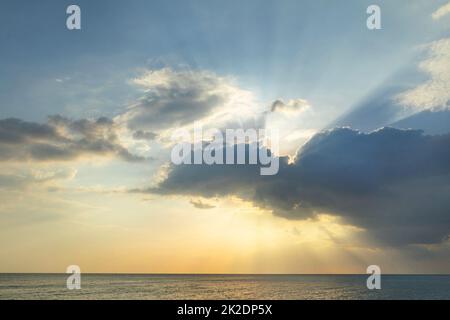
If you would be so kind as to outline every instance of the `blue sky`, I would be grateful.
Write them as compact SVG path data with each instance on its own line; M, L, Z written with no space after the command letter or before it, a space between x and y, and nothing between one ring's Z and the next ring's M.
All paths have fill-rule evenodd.
M69 32L65 27L67 1L44 1L37 3L25 1L3 2L0 15L2 26L0 33L2 43L1 86L0 97L4 105L0 112L3 117L17 116L32 120L42 120L47 114L62 113L72 99L92 101L94 93L96 102L108 115L117 112L117 101L125 103L132 95L125 80L140 68L178 64L185 64L195 68L211 70L219 74L235 76L242 85L257 92L264 103L280 97L291 98L299 96L315 101L316 105L339 112L356 103L398 71L410 67L415 56L414 47L429 42L448 32L445 23L435 23L430 15L442 1L381 2L383 31L369 31L365 25L365 10L371 1L348 1L344 4L330 1L272 1L244 1L133 1L129 3L114 1L107 5L100 1L78 1L82 11L82 31ZM52 80L71 78L71 83L64 87ZM74 115L86 113L84 107L69 111ZM96 88L102 88L102 96L92 92Z

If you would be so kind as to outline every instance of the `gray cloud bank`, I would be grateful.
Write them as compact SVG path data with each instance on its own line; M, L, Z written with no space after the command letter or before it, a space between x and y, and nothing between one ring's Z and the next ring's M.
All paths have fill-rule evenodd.
M94 120L83 119L79 120L72 120L58 115L49 117L47 123L42 123L29 122L14 118L4 119L0 120L0 161L6 161L10 160L21 161L64 161L73 160L85 156L104 156L117 157L126 161L141 161L146 160L139 156L134 155L128 151L126 147L122 145L118 138L117 129L113 121L104 117Z
M209 197L235 195L252 202L259 207L272 210L274 214L292 219L301 219L311 217L318 213L329 213L339 216L349 223L364 228L380 242L390 245L424 244L439 243L447 238L450 230L450 135L429 136L418 130L405 130L385 128L369 133L364 133L346 128L337 128L316 135L299 151L294 162L289 164L287 158L281 157L279 174L272 176L260 176L258 165L181 165L172 167L167 178L156 187L144 192Z
M186 70L180 71L176 71L169 68L164 68L159 70L150 71L146 73L141 77L134 80L134 84L145 90L145 94L136 104L129 108L127 112L120 116L120 119L126 121L128 127L133 130L143 131L149 128L153 130L162 130L171 127L182 126L188 124L208 115L214 110L220 108L229 99L230 93L230 89L227 81L211 73L205 72L198 72Z

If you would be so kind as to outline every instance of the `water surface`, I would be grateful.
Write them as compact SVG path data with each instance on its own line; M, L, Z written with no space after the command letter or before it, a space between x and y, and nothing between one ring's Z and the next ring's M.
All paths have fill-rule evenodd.
M384 275L381 280L382 290L368 290L366 286L367 275L172 275L138 274L81 274L81 290L67 290L66 285L67 274L0 274L0 299L450 299L450 275Z

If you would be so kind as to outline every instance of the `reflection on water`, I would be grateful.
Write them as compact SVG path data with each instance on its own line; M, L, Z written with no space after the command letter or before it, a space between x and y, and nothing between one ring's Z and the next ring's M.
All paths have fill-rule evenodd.
M166 275L82 274L81 281L81 290L66 290L66 274L0 274L0 299L450 299L450 276L440 275L388 275L382 276L382 290L368 290L366 286L367 275Z

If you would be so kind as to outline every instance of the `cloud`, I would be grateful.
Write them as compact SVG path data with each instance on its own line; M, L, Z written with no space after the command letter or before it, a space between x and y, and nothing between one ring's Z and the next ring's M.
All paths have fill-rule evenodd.
M289 100L286 104L283 100L279 99L274 101L271 105L271 112L277 112L289 114L298 113L302 112L310 108L309 104L306 100L302 99L295 99Z
M450 37L433 42L427 46L426 45L428 57L418 65L420 69L429 76L429 80L410 90L405 91L397 96L397 101L401 104L419 111L432 108L448 108L450 99Z
M252 202L257 206L271 210L276 215L292 219L303 219L313 217L320 213L329 213L340 217L346 222L365 229L379 241L391 245L439 243L449 234L450 228L450 135L428 136L417 130L404 130L385 128L369 133L364 133L346 128L337 128L316 135L299 151L294 162L289 164L287 157L281 157L279 173L273 176L260 176L258 165L186 165L174 166L169 170L167 178L155 187L141 192L209 197L233 195Z
M435 20L437 20L449 14L450 14L450 2L446 4L437 9L434 13L433 11L432 18Z
M83 119L79 120L72 120L58 115L49 117L47 123L42 124L38 123L24 121L19 119L13 118L4 119L0 120L0 161L6 161L10 160L21 161L26 161L30 160L39 161L65 161L74 160L84 156L116 157L126 161L132 162L145 160L144 158L130 153L121 143L118 137L116 125L112 120L104 117L94 120Z
M136 140L146 140L150 141L155 139L158 135L152 132L144 131L140 130L133 132L133 138Z
M161 140L170 135L175 128L192 126L195 122L199 122L205 127L223 128L238 127L249 121L263 117L263 107L258 104L253 93L237 86L231 78L219 76L211 72L207 71L186 69L176 70L167 67L160 69L147 71L130 82L143 91L143 95L123 113L114 119L119 123L138 134L134 136L143 137L139 132L151 132L158 135Z
M202 209L211 209L216 207L212 205L211 205L200 200L191 200L190 202L195 208Z

